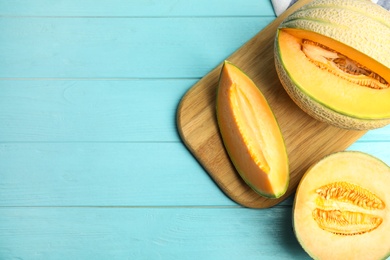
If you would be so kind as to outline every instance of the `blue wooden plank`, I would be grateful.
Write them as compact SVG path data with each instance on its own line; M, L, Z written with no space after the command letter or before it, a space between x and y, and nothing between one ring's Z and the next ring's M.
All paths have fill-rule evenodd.
M0 142L11 142L34 141L51 142L56 141L66 142L83 141L116 142L120 141L131 142L180 142L176 127L176 109L185 92L199 79L150 79L148 80L0 80L0 122L2 126L0 130ZM370 131L358 141L390 141L390 126Z
M291 207L279 207L263 210L253 210L241 208L33 208L0 208L0 259L165 259L309 259L294 237L291 221Z
M275 16L270 0L248 0L244 1L226 0L222 2L217 0L199 0L195 1L181 0L147 1L135 1L115 0L105 1L85 0L81 1L73 0L59 0L55 1L47 0L13 0L12 2L8 1L0 1L0 16L97 16L130 16L134 17L179 16L256 16L262 15Z
M235 18L227 17L179 18L120 18L116 19L104 18L56 18L0 17L0 63L2 67L0 71L0 78L134 78L198 78L202 77L273 20L273 17L239 17Z
M387 125L387 126L380 128L372 130L370 130L363 136L359 139L360 142L371 141L379 141L383 140L386 141L390 141L390 125Z
M226 197L203 169L181 143L1 143L0 148L0 206L146 206L236 206L238 205ZM390 164L389 142L373 142L371 143L357 143L350 148L369 153ZM284 205L291 205L291 200Z
M176 110L180 100L186 91L195 83L198 79L184 79L180 80L94 80L53 80L49 81L33 80L20 81L16 80L0 80L0 122L2 126L0 130L0 142L41 141L45 142L60 141L110 141L163 142L180 141L176 128Z
M0 143L0 206L146 206L171 206L222 205L234 206L238 205L226 197L203 169L181 143L27 143Z

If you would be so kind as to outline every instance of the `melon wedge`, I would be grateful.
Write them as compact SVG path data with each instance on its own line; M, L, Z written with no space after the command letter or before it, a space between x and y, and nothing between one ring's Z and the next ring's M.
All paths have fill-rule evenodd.
M261 92L250 78L236 66L229 62L225 61L222 68L219 81L216 110L218 124L223 142L229 156L238 173L242 178L254 191L263 196L270 198L279 198L286 192L289 182L289 167L288 158L284 141L282 134L276 119L266 99Z

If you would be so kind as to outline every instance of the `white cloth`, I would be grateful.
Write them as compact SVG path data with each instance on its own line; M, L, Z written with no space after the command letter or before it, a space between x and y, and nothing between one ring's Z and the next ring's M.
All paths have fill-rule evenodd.
M289 7L296 2L298 1L296 0L271 0L275 13L277 16L281 14L283 12ZM388 10L390 10L390 0L370 0L373 2L383 7Z

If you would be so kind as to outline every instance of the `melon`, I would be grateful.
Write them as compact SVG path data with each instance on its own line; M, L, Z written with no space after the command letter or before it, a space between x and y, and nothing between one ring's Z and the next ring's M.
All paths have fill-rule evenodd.
M365 153L357 151L342 151L327 156L309 168L302 178L296 191L293 208L293 225L295 234L299 242L308 254L315 259L330 259L334 260L341 259L362 259L366 260L373 259L386 259L390 254L390 168L381 160Z
M314 118L341 128L357 130L366 130L382 127L390 123L390 12L378 5L366 0L314 0L299 9L287 17L278 27L275 39L275 64L278 76L283 86L297 105Z
M225 60L221 70L217 92L216 109L217 120L220 134L229 157L239 175L254 191L263 196L269 198L279 198L286 192L289 182L289 166L287 153L283 137L277 121L265 97L252 80L240 68Z

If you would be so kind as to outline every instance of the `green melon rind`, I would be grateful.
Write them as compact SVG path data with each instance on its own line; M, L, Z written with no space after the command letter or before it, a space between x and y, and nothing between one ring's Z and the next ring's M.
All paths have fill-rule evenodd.
M266 198L271 199L277 199L283 196L287 191L289 185L289 181L287 181L285 186L283 190L274 194L267 193L261 190L260 190L255 186L251 184L251 182L246 179L244 174L241 173L239 169L236 168L237 172L239 173L241 177L248 186L255 192L259 195Z
M306 30L321 34L347 45L374 59L390 69L390 12L370 1L362 0L316 0L299 9L284 20L277 29L290 28ZM275 43L275 50L274 52L276 68L280 81L288 94L301 109L314 118L337 127L354 130L368 130L382 127L390 123L390 118L364 118L341 111L321 102L302 89L284 67L277 40L278 34L277 32ZM370 41L366 40L369 36ZM370 35L366 34L370 31Z

